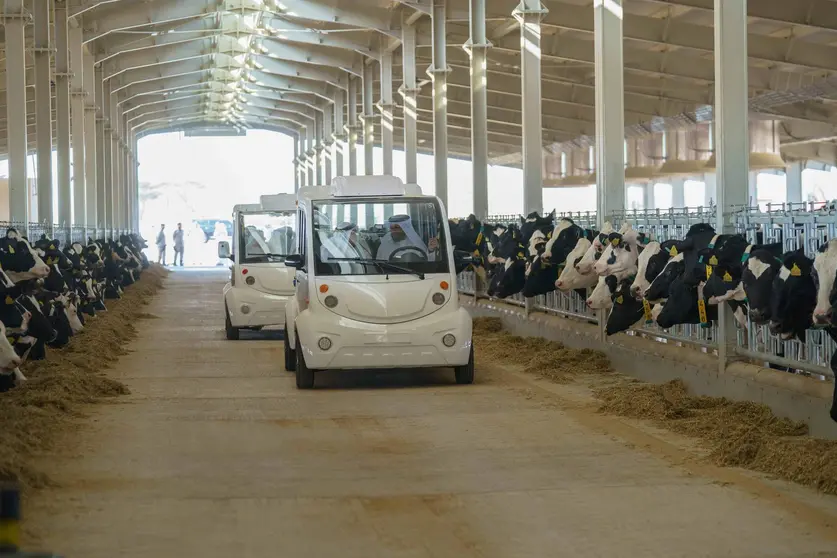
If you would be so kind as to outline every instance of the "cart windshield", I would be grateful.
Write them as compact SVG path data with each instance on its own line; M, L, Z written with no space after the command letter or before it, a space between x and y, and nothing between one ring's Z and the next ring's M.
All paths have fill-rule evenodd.
M439 203L433 198L400 198L397 203L380 200L357 200L318 202L313 205L314 258L317 275L387 275L401 273L422 275L426 273L447 273L449 269L444 230Z
M255 213L241 213L239 220L239 229L242 263L257 263L282 262L288 256L297 253L296 232L296 217L294 212L267 211Z

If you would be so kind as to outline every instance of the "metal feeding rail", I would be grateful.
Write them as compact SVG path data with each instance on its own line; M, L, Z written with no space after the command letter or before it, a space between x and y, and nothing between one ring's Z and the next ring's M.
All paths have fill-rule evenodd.
M769 204L766 210L750 207L735 208L730 218L736 230L752 243L756 242L757 234L761 233L764 242L782 242L785 251L801 249L812 259L818 247L828 239L837 238L837 207L830 203L809 202L788 204ZM745 358L823 379L834 377L828 363L837 346L824 330L808 329L805 341L786 341L771 333L766 325L755 325L748 318L747 329L738 329L736 353ZM614 214L611 223L617 230L623 222L630 222L634 228L647 234L654 240L683 239L691 226L700 223L716 224L716 207L709 206L650 210L624 210ZM526 308L527 312L542 312L598 324L598 316L576 292L554 292L527 300L519 293L503 301ZM718 327L703 328L698 325L680 325L664 331L654 324L645 324L627 331L628 335L639 335L659 342L692 345L705 352L717 354ZM557 213L556 218L568 217L582 227L595 227L597 220L596 212ZM476 296L476 278L472 272L464 272L458 279L459 292ZM501 224L520 223L519 215L492 215L484 222Z

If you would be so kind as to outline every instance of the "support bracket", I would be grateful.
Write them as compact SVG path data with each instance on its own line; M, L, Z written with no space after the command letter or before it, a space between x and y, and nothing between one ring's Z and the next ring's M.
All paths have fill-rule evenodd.
M473 43L470 37L462 46L463 50L470 56L472 56L472 51L476 49L482 49L486 50L492 48L494 45L489 41L482 43L477 44Z
M523 24L527 16L537 15L540 21L542 18L550 12L542 3L540 9L530 9L526 7L524 0L513 10L512 15L519 23Z
M435 76L440 75L444 75L448 74L452 72L452 68L449 66L443 69L438 69L431 66L426 70L426 74L432 79L435 79Z

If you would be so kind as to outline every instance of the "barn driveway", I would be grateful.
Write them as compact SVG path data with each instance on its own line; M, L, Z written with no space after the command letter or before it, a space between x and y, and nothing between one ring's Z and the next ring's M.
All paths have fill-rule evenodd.
M297 392L292 375L283 370L281 340L261 339L230 342L223 339L221 287L227 272L186 270L173 273L150 311L161 319L142 322L140 337L114 372L133 392L118 403L99 407L73 440L74 449L48 458L59 488L49 490L28 506L26 529L40 538L40 545L70 558L303 557L317 558L522 557L676 557L680 556L793 557L837 555L837 526L827 524L826 504L802 492L762 490L713 477L711 470L670 464L676 453L668 455L626 425L563 407L536 384L491 368L472 386L455 386L450 371L385 376L326 377L325 389Z

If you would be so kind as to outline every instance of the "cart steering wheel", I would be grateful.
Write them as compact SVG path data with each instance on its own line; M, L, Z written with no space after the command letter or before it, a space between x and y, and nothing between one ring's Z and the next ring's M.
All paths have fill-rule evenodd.
M408 253L417 257L412 261L424 262L428 262L428 257L426 253L418 247L410 246L404 246L395 249L390 255L388 259L392 261L400 258L400 253Z

